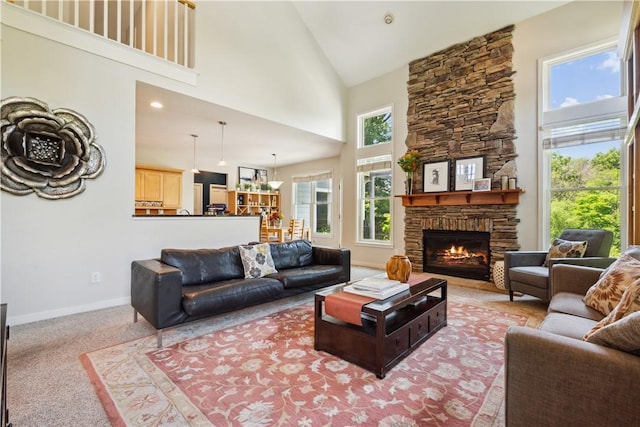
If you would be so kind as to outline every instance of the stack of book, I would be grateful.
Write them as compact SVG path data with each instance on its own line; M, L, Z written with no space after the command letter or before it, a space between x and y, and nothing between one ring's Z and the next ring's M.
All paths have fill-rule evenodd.
M342 291L346 292L361 295L377 299L384 299L409 289L409 285L396 280L391 280L384 278L371 277L353 283L344 287Z

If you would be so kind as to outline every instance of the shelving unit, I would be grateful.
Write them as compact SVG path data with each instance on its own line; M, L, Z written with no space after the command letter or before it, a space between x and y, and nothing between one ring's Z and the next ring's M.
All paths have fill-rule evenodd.
M402 198L402 202L404 207L417 206L433 206L472 205L505 204L518 204L520 195L524 191L521 189L512 189L510 190L472 191L449 192L429 193L421 193L395 196Z
M260 215L263 211L269 215L274 212L280 211L280 194L276 192L256 192L237 190L228 191L228 210L233 215Z

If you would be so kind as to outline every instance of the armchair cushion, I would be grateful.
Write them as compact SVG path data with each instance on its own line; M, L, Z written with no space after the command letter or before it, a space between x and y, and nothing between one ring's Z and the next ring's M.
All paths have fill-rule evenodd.
M640 278L640 261L628 254L624 253L608 269L604 271L599 280L593 285L589 289L583 299L584 303L605 315L610 314L618 304L625 290L631 283Z
M509 270L510 281L515 281L528 283L530 285L545 289L548 287L548 268L541 266L522 266L520 267L514 267Z
M553 242L548 252L547 256L543 265L548 267L551 258L582 258L586 251L588 246L588 241L570 241L557 238Z

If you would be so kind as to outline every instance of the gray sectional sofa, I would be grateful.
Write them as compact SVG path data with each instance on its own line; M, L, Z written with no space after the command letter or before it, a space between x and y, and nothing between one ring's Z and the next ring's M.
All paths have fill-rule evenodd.
M640 355L589 342L583 340L584 335L605 316L584 303L583 298L589 288L597 281L604 270L590 267L560 264L552 267L552 295L547 315L538 330L529 328L512 326L507 332L505 342L505 412L506 426L520 427L525 426L599 426L640 426Z
M162 249L159 259L137 260L131 263L131 303L135 311L135 320L138 313L158 330L158 346L162 347L162 330L183 323L337 284L350 281L350 250L312 246L307 239L281 243L269 243L270 250L277 272L258 278L246 278L239 246L216 249Z

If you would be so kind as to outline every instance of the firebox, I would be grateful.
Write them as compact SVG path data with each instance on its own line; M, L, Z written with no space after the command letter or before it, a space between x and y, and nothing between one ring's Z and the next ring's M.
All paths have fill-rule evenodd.
M459 277L470 278L489 281L490 263L490 253L489 246L490 232L439 230L423 230L423 271Z

